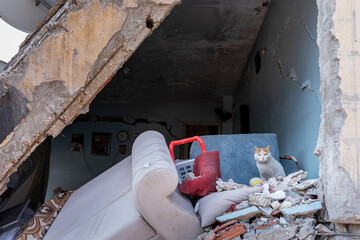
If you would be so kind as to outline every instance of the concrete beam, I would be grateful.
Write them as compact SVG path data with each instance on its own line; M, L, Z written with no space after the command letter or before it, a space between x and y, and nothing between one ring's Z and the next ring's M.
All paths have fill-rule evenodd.
M141 43L160 23L181 0L61 0L50 11L46 19L33 34L27 37L16 56L10 61L0 76L0 86L5 92L0 99L0 124L8 127L0 130L0 194L5 191L8 178L30 154L48 135L57 136L63 128L72 122L78 114L87 112L90 103L96 95L129 58Z

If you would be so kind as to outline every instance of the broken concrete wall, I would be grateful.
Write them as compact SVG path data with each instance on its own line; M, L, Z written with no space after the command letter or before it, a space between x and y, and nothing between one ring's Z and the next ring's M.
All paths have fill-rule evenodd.
M5 129L6 138L0 143L0 194L5 190L8 178L36 147L49 135L55 136L61 132L64 127L71 123L79 112L86 112L88 105L96 94L106 83L109 79L133 53L140 44L160 23L170 11L180 1L174 0L87 0L67 1L63 0L57 2L46 19L40 26L22 45L19 52L8 64L0 76L1 94L0 109L8 109L0 114L1 122L8 121L8 126L14 129ZM9 116L5 112L14 112L13 109L21 109L21 111L14 113L15 117ZM11 97L5 100L6 94Z
M250 131L254 133L278 133L279 154L286 155L293 155L298 159L300 166L309 173L308 178L318 178L318 160L313 154L319 131L321 108L321 100L319 92L319 79L318 48L316 41L317 5L315 1L309 0L297 0L293 1L279 0L272 0L265 19L251 54L234 98L235 104L235 113L234 128L236 132L240 132L240 119L239 106L246 103L249 107L250 123ZM260 55L260 70L256 73L255 57L258 50ZM294 163L287 161L283 161L284 166L289 167Z
M359 102L360 92L359 79L360 53L360 2L356 0L343 1L337 0L317 0L319 10L318 25L318 37L317 42L320 49L320 57L319 61L321 82L322 111L320 131L317 148L320 162L320 175L324 192L324 198L327 210L325 217L328 221L347 224L360 224L360 207L359 203L360 195L360 130Z

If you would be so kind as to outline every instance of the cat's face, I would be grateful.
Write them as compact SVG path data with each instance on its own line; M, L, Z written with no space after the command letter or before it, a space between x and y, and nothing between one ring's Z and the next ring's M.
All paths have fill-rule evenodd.
M255 152L254 155L255 160L259 162L266 162L270 159L271 155L270 150L270 146L269 146L265 148L260 148L254 147Z

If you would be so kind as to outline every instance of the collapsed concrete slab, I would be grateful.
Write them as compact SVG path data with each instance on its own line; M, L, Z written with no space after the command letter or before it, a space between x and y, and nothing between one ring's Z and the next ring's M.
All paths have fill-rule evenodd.
M0 109L2 113L0 117L1 128L0 133L0 194L5 191L8 178L41 142L49 135L56 136L81 113L87 112L89 105L96 95L106 84L116 72L128 59L146 37L150 35L176 4L181 2L177 0L80 0L72 1L60 0L50 11L48 16L32 35L28 36L22 45L19 52L8 64L0 76L0 87L2 93L0 99Z

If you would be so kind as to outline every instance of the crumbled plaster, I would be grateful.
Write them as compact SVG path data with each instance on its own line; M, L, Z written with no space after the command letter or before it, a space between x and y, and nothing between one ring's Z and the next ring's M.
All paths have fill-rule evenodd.
M0 83L8 88L14 87L24 98L18 102L12 101L5 104L16 105L25 110L20 113L20 121L8 124L14 127L0 145L0 195L6 188L8 178L41 142L49 135L55 136L59 134L64 127L72 122L79 112L86 110L87 106L102 87L133 53L140 44L160 23L180 0L170 0L165 2L133 1L129 0L123 1L110 0L106 1L94 0L83 0L69 1L59 1L36 31L25 40L19 52L9 63L0 75ZM153 26L148 26L146 22L150 17ZM6 103L0 99L0 105L2 106Z
M286 72L282 66L281 61L276 55L277 46L282 33L286 31L290 27L290 23L295 23L301 25L308 36L310 40L316 44L316 40L309 29L306 23L305 23L299 19L292 17L287 17L282 28L278 32L276 36L275 45L272 47L265 46L259 50L260 57L266 54L270 54L272 59L280 74L283 79L291 80L294 84L298 85L300 90L304 91L306 89L314 95L318 103L320 103L320 99L316 91L311 88L311 80L304 80L304 82L300 82L296 76L295 70L292 68L287 71ZM253 65L249 65L247 69L245 78L249 82L249 75L253 69Z

